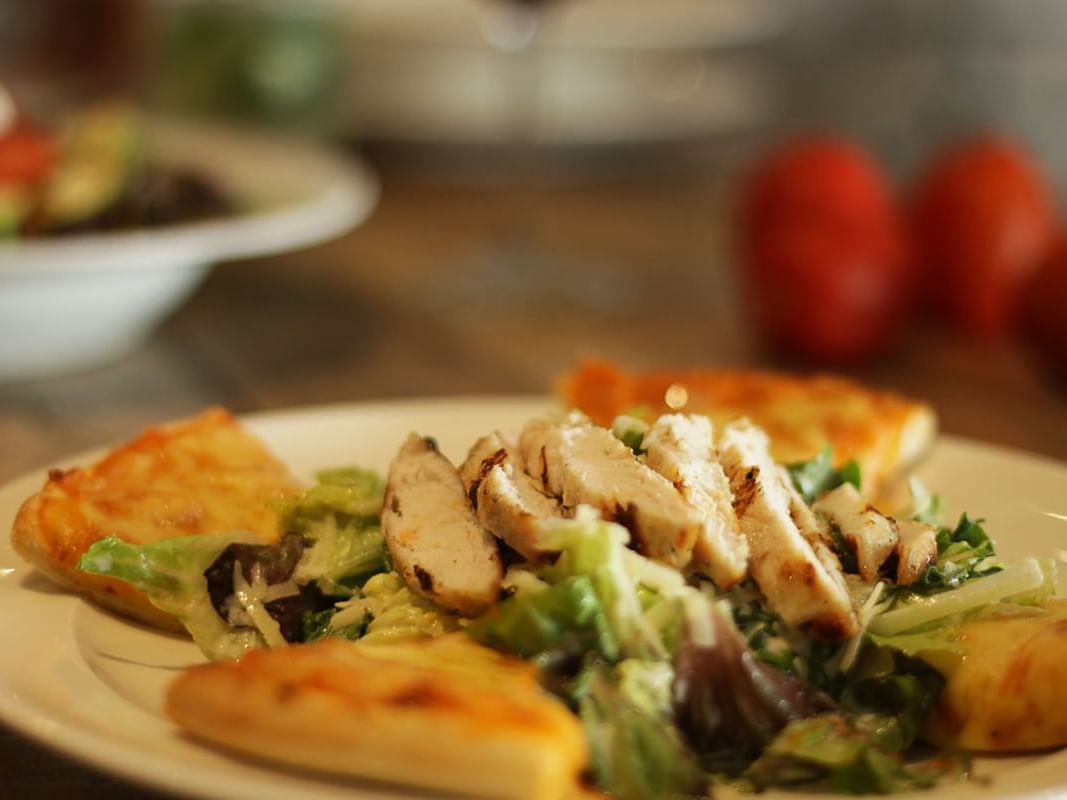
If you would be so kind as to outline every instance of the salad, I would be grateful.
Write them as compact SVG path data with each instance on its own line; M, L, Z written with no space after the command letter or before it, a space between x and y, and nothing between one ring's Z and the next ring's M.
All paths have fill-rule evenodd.
M211 178L188 166L161 163L148 157L147 134L142 116L123 103L109 103L83 108L48 130L25 117L0 87L0 240L149 227L195 221L232 212L235 204Z
M705 419L673 415L650 421L621 416L610 431L573 415L531 420L517 440L490 434L456 471L425 436L408 439L386 477L355 467L323 471L314 485L278 505L281 539L267 546L238 531L133 546L111 537L95 544L80 561L82 570L128 581L181 621L209 659L231 659L255 649L341 638L366 646L455 632L537 665L543 686L562 700L580 720L589 743L592 781L602 790L622 798L707 794L719 782L750 790L780 787L851 793L886 793L923 788L968 774L966 755L930 749L921 741L924 727L961 649L954 632L967 621L1030 612L1055 594L1054 568L1039 558L1003 565L979 520L942 520L939 499L913 482L910 504L890 516L873 509L859 493L863 477L854 463L835 468L829 454L779 469L766 461L766 436L744 422L719 432L715 445L688 461L669 433L704 433ZM420 535L400 537L397 518L409 525L440 508L449 487L457 487L468 514L499 537L492 545L500 575L495 595L483 603L478 573L450 573L421 550L411 562ZM795 564L765 513L781 497L786 517L802 537L816 580L780 580L783 565ZM670 474L670 452L677 470L666 484L685 498L673 528L661 520L668 503L631 477ZM528 503L530 479L551 508L526 526L507 526L500 515L506 500ZM689 510L710 507L726 498L715 519ZM772 538L775 553L760 550Z

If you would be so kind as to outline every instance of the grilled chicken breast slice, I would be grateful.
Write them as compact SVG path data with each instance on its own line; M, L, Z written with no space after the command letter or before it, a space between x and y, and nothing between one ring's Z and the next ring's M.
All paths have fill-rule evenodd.
M842 592L850 594L840 560L834 550L831 538L825 526L818 518L793 484L791 477L784 466L779 466L780 481L789 496L790 515L799 532L812 549L816 557L826 570L828 575L839 587Z
M557 498L544 494L539 483L522 469L515 454L516 446L508 442L498 433L492 433L476 441L459 470L469 500L480 523L529 561L536 561L547 553L540 543L540 536L546 525L564 518Z
M897 573L897 584L909 585L919 580L927 568L936 561L938 552L936 529L932 526L916 520L903 520L896 522L899 539L896 549L898 558Z
M732 507L729 482L717 458L714 446L712 424L706 416L672 414L661 416L644 436L643 445L648 466L671 482L681 494L701 514L703 525L694 545L689 569L710 576L720 588L727 588L741 581L747 575L749 548Z
M812 545L799 530L791 510L791 495L770 453L766 433L745 420L725 426L719 444L720 459L731 485L734 509L750 547L750 571L769 603L788 625L805 630L814 638L836 640L847 638L857 632L857 620L841 576L820 559Z
M863 498L852 484L845 483L822 496L812 505L815 511L824 515L837 530L855 553L860 576L867 582L875 580L882 565L896 549L899 538L895 521L879 512Z
M604 518L618 522L630 530L636 548L647 557L678 568L686 567L691 559L694 545L704 526L700 514L688 504L669 481L638 460L630 449L609 430L581 421L566 420L554 424L538 419L528 424L519 440L527 468L548 492L559 498L565 510L584 504L596 508Z
M499 596L503 572L496 541L478 522L468 502L458 473L451 463L438 449L433 439L410 434L390 466L382 513L382 530L389 552L398 571L412 590L463 615L474 616L487 609Z

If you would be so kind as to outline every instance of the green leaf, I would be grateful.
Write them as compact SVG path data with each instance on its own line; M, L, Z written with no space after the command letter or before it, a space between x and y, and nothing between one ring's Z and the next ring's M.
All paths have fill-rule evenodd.
M786 467L795 487L809 505L814 502L823 494L845 483L851 483L858 491L861 487L861 473L859 464L853 459L838 468L834 468L831 449L828 444L818 455L806 461L793 463Z
M579 677L577 697L579 716L586 730L591 750L593 773L598 786L619 800L638 800L704 794L708 781L669 716L657 713L649 706L648 697L655 695L655 688L642 689L634 696L638 671L631 671L628 691L621 689L618 673L603 665L594 665Z
M606 660L615 661L619 656L619 649L591 577L587 575L573 575L542 591L510 598L498 604L487 614L466 628L468 635L486 645L527 658L532 658L553 650L563 650L579 655L590 649L597 650Z
M262 643L254 628L231 628L215 611L208 593L204 572L229 545L238 543L261 544L258 536L244 531L173 538L136 547L112 535L94 544L80 559L78 567L83 571L124 581L143 591L157 608L176 617L186 628L202 651L213 660L238 657L250 648L259 647Z
M886 751L881 745L886 738L885 729L896 724L892 718L875 715L852 718L837 712L791 722L743 775L756 788L803 786L804 790L851 794L889 793L928 788L947 775L960 772L960 765L946 759L916 764L907 763L896 753Z
M891 669L878 673L864 675L850 682L843 691L840 700L842 710L857 715L868 715L880 723L867 731L881 749L891 752L902 752L912 745L926 719L932 710L946 680L936 671L920 660L898 654L888 661Z
M330 623L337 612L337 608L331 608L316 612L307 612L303 619L303 642L309 643L328 638L340 638L352 640L357 640L363 636L371 619L369 614L364 616L359 622L349 624L337 629L331 629Z

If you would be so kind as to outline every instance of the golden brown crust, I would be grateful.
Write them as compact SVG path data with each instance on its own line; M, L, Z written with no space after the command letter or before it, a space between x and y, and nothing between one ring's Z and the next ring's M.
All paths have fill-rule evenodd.
M964 649L963 659L951 671L936 708L926 726L925 735L932 743L974 751L1013 752L1058 747L1067 744L1067 631L1067 601L1054 601L1048 605L1044 614L984 620L965 624L960 628L958 640Z
M604 360L587 360L559 380L556 390L566 404L581 409L599 424L610 425L616 415L638 407L647 407L654 416L673 411L707 414L719 426L745 416L769 433L775 460L784 463L805 460L818 454L829 443L839 464L855 457L861 464L868 496L877 496L914 468L932 446L937 428L936 415L930 406L890 392L874 391L850 380L828 375L799 376L750 370L708 369L629 371Z
M167 694L166 711L183 729L214 744L273 761L333 773L471 795L523 798L561 797L570 792L587 760L586 746L580 723L564 706L541 690L530 665L498 655L459 635L396 645L361 645L339 640L252 652L236 662L220 662L191 668L175 681Z
M55 582L89 596L109 608L154 625L180 630L176 620L152 606L142 593L125 583L76 571L79 558L92 544L110 534L139 545L173 537L246 529L268 540L277 536L276 515L267 507L268 499L296 489L296 482L285 467L226 411L215 407L187 420L148 429L128 443L119 446L94 465L51 471L42 490L25 501L17 514L12 531L12 545L20 555Z

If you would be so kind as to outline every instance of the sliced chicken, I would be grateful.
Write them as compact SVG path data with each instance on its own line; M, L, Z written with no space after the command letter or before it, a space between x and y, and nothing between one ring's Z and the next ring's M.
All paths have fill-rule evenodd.
M564 518L557 498L545 494L536 480L522 470L515 453L516 446L507 442L496 432L477 440L459 470L468 498L481 524L528 560L536 561L547 553L540 543L540 536L546 525Z
M937 561L938 550L936 529L932 526L915 520L897 521L899 539L896 550L898 556L897 583L903 585L909 585L919 580L927 568Z
M750 548L750 570L770 605L788 625L806 630L812 637L827 640L840 640L853 635L857 629L857 621L839 569L834 569L816 554L815 549L799 528L793 516L791 494L770 454L768 438L762 430L744 420L725 426L719 444L720 460L730 481L735 512Z
M412 590L463 615L474 616L487 609L499 596L503 572L496 541L478 522L468 502L458 473L449 460L439 452L433 439L411 433L390 466L382 514L382 532L395 567Z
M548 492L559 498L566 510L583 504L594 507L606 518L618 522L630 530L636 548L645 556L680 569L690 562L694 545L704 527L700 514L687 503L671 482L642 463L610 430L579 421L566 420L547 424L541 419L528 423L519 440L527 470Z
M829 577L837 583L841 591L848 595L849 591L840 560L835 552L831 538L828 532L793 484L792 479L785 467L779 466L780 479L788 494L790 514L799 532L811 547L816 557L826 570Z
M706 416L671 414L660 417L644 436L643 442L648 466L670 481L687 501L701 514L703 525L694 545L690 570L710 576L719 587L727 588L741 581L747 575L749 548L732 507L729 482L719 462L714 448L712 424Z
M573 411L564 415L545 415L531 418L525 424L520 434L517 453L523 470L540 484L545 494L554 495L547 483L546 449L549 437L555 434L562 427L572 427L593 426L590 420L579 412Z
M881 514L863 498L852 484L845 483L820 497L813 506L814 511L825 515L831 525L836 528L856 556L859 573L864 580L870 582L876 579L880 568L896 549L898 541L897 524L893 519Z

